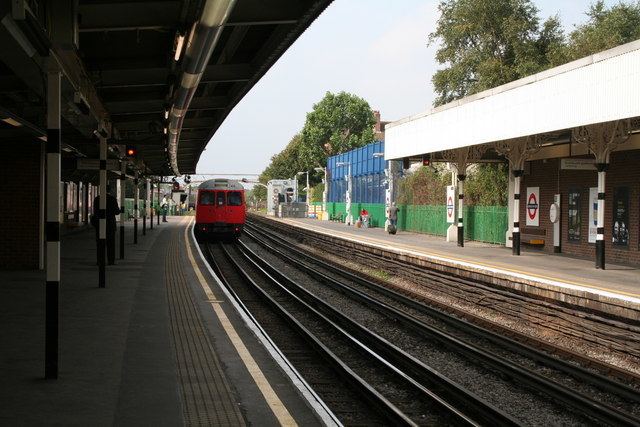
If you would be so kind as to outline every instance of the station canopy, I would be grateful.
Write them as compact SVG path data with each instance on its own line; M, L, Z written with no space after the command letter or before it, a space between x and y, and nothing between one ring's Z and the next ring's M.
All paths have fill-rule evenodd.
M636 117L640 116L640 40L630 43L467 97L410 117L390 123L386 127L385 156L387 160L413 157L445 150L501 141L537 134L555 134L558 141L566 144L570 141L571 129L580 126ZM571 150L567 150L564 155L570 155Z
M167 160L166 113L181 95L177 92L184 83L184 57L197 23L202 21L205 8L215 9L226 3L226 19L219 32L204 33L211 39L215 37L214 47L195 92L182 119L175 159L180 173L194 173L200 154L230 111L327 6L332 0L230 0L224 1L190 0L78 0L14 0L0 3L0 144L34 137L46 140L46 75L49 56L56 58L63 71L62 131L63 155L96 158L98 153L97 141L93 134L102 119L107 118L113 125L111 144L135 144L143 172L161 175L174 174ZM181 50L181 55L175 59L177 49Z

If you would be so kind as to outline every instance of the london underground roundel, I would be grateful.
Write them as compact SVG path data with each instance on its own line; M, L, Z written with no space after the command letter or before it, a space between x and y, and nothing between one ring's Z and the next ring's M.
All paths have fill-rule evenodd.
M527 189L526 216L526 224L532 226L539 226L539 187L530 187Z
M454 209L453 200L451 196L449 196L447 200L447 214L448 218L453 218L453 213Z

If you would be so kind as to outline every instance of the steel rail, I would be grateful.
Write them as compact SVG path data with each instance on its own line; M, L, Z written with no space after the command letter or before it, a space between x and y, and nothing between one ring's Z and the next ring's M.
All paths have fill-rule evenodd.
M245 232L268 249L276 253L289 262L338 290L343 291L365 304L375 307L384 312L392 319L399 320L412 329L421 334L434 338L451 349L466 356L488 364L497 370L512 377L516 378L543 393L555 398L580 411L607 423L614 421L622 425L640 426L640 421L631 415L599 402L556 382L543 377L504 358L497 356L464 341L422 321L414 316L375 299L299 261L256 237L251 232Z
M361 341L374 348L385 357L417 377L429 386L424 387L430 397L456 416L461 417L461 421L473 422L473 418L488 425L519 425L518 421L473 393L457 384L424 363L348 317L319 298L275 268L240 241L240 250L247 258L251 262L273 280L280 282L279 286L285 286L281 283L289 284L285 288L289 292L295 294L306 305L312 310L318 310L322 312L321 316L331 317L330 321L334 321L338 323L337 327L357 336L356 344L363 345ZM397 372L409 379L412 378L401 371ZM434 388L438 390L428 390Z
M373 281L313 256L300 249L289 246L289 250L299 256L321 266L330 271L345 278L402 303L427 315L434 317L450 326L485 339L505 348L569 375L579 380L632 401L640 402L640 394L634 389L600 374L592 372L580 366L577 366L557 358L530 346L500 335L492 331L451 315L408 297ZM274 233L256 228L249 223L249 227L275 242L288 245L287 241Z
M333 366L337 373L349 383L355 391L359 393L371 406L374 410L394 425L403 425L416 426L414 422L408 418L394 405L358 375L303 325L262 289L231 256L221 245L227 258L246 283L279 315L283 317L293 329L297 331L320 355L326 361ZM212 253L211 248L207 245L207 250L212 268L216 271L225 287L231 291L237 297L227 277L223 273Z
M438 306L446 313L454 312L462 316L474 318L474 322L479 323L500 331L504 334L517 337L521 341L532 343L536 346L542 348L551 353L560 354L612 376L631 382L640 382L640 376L613 365L607 363L552 344L511 329L473 314L443 304L432 299L429 303ZM494 292L505 298L513 298L526 304L529 299L520 295L500 290L481 283L471 282L470 280L450 275L425 267L405 263L355 247L350 249L360 254L364 257L377 259L389 266L390 264L397 269L415 273L423 277L428 277L440 283L452 283L479 288L487 292ZM301 230L291 226L284 226L270 222L268 226L281 232L291 233L303 236L312 240L319 241L326 245L335 245L332 237L319 235L305 230ZM258 220L260 224L268 224L263 220ZM364 244L359 245L367 248Z

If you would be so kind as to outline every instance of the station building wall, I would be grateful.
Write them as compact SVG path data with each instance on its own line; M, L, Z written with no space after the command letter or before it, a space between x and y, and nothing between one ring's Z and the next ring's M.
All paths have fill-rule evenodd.
M31 140L17 141L10 144L0 144L0 156L3 160L3 164L0 168L0 182L4 184L0 186L0 270L39 269L40 221L40 172L42 143Z
M573 256L595 260L595 243L588 243L589 229L589 189L597 186L597 172L592 170L562 170L560 159L530 161L530 173L524 175L521 187L521 207L520 218L521 230L524 235L533 229L545 230L541 236L546 241L542 250L553 253L553 226L549 218L549 209L555 194L561 194L561 252ZM607 262L640 265L640 167L640 150L612 152L610 165L606 175L605 232L605 254ZM628 188L628 220L629 240L626 246L614 245L612 241L614 209L614 190L623 187ZM540 187L540 221L538 227L526 226L526 195L527 187ZM578 206L580 214L580 236L578 240L569 240L569 192L577 192L580 196Z

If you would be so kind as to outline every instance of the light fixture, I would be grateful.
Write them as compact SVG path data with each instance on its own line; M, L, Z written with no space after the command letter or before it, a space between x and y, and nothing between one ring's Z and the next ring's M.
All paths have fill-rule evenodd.
M185 36L181 34L178 33L176 39L176 45L174 59L176 62L179 61L183 47L184 43Z
M44 142L47 142L48 141L47 136L41 136L39 137L38 138L38 139Z
M165 109L164 114L164 119L167 120L169 116L169 110L167 109Z
M164 127L163 129L163 133L166 134L167 134L167 127Z
M12 118L9 117L7 118L0 119L4 122L15 127L21 127L22 125L22 123L21 123L16 120Z
M373 157L376 158L383 157L384 155L384 153L382 152L376 152L378 153L373 153Z

